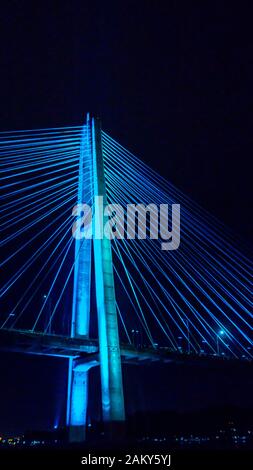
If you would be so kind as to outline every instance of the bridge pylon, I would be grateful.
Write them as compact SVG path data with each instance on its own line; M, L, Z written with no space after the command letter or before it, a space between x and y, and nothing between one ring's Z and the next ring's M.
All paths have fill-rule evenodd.
M104 227L109 218L104 212L107 201L102 148L101 127L99 119L88 115L84 126L80 151L78 198L78 204L91 204L93 213L92 228L92 238L75 239L75 258L71 336L88 339L89 333L91 296L91 279L95 279L96 302L97 312L99 344L99 359L101 383L102 413L106 434L119 436L124 431L125 413L120 349L115 292L111 245L111 240L104 236ZM69 359L68 395L67 406L67 424L70 430L70 442L80 442L85 441L88 399L88 379L89 369L97 364L94 359L77 366L74 359ZM91 275L94 268L94 276Z

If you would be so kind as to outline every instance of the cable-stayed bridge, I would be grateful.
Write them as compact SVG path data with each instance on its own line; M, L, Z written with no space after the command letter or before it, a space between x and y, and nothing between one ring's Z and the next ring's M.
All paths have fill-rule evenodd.
M0 214L1 238L1 297L0 340L2 349L23 353L65 357L69 362L67 417L71 440L84 440L88 397L88 376L90 367L100 366L103 418L110 431L118 432L125 418L121 363L126 362L141 364L157 361L169 362L198 361L252 360L252 262L249 249L224 225L108 135L101 130L99 120L88 116L84 126L9 132L0 134L1 200ZM157 210L167 203L170 208L180 204L181 217L175 223L180 235L179 249L161 249L164 238L161 232L161 214ZM130 204L140 204L149 209L137 218L135 211L128 214L132 229L131 234L124 218L117 218L116 209L125 208ZM98 236L106 225L112 237ZM88 221L88 206L98 216ZM170 213L167 222L169 234L173 217Z

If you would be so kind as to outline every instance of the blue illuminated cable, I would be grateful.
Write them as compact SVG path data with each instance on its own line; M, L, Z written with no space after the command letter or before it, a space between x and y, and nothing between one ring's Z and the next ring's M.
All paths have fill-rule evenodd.
M227 280L226 278L227 282L229 282L228 279ZM215 269L214 265L213 268ZM220 274L219 271L218 273Z
M174 337L171 338L172 333L169 328L167 324L166 325L170 334L168 334L158 317L154 312L149 303L147 299L143 294L142 290L131 274L130 272L129 275L131 277L132 281L135 285L137 290L138 290L144 301L149 308L149 310L155 319L165 335L175 349L176 346L175 339ZM142 273L138 268L133 260L132 259L132 263L136 268L138 273L141 277L145 284L147 282ZM113 245L113 249L115 246L117 250L117 254L121 263L123 263L123 259L120 253L117 242Z
M250 338L245 334L244 333L234 321L227 315L226 314L224 310L220 308L220 306L214 301L212 297L208 295L206 289L201 288L201 287L198 282L197 284L196 279L195 279L189 275L190 274L186 272L187 276L187 279L191 279L191 280L195 285L202 293L206 297L207 297L222 314L226 316L226 319L230 321L240 332L244 337L246 340L250 342ZM201 305L212 317L215 321L219 320L211 312L204 304L195 293L191 290L192 294L195 298ZM179 276L178 271L174 270L174 274L179 278L186 288L189 288L189 285L184 282L181 276ZM220 329L224 329L224 325L222 325L219 321L218 324L218 325ZM234 313L241 317L239 318L244 320L235 310L234 310ZM231 311L231 305L229 305L230 309ZM250 327L248 323L246 324ZM224 299L221 300L224 301Z
M136 309L136 312L142 324L142 325L145 329L148 337L152 345L154 345L154 340L153 340L151 332L148 325L146 321L146 319L140 304L133 285L131 280L129 271L127 269L125 264L122 259L122 261L123 267L126 275L131 287L133 293L140 312L141 317Z
M65 176L63 175L58 175L58 176L51 178L46 181L39 182L29 186L27 186L24 188L19 189L15 191L9 192L7 196L10 197L23 192L27 191L31 189L37 188L41 186L46 184L48 185L49 182L56 181L63 178ZM73 171L73 169L71 173L74 174L78 172L77 170ZM2 199L6 198L6 196L0 196L0 199ZM49 186L47 186L47 191L48 190L50 190ZM78 178L78 176L75 177Z
M212 302L215 307L224 315L226 316L226 319L230 321L239 331L244 337L247 341L250 341L250 339L239 327L225 312L224 310L220 308L220 306L216 303L212 297L208 295L206 289L202 289L200 285L196 281L196 279L192 277L186 271L187 277L187 279L190 279L197 288L201 291L204 296L208 298L210 302ZM224 325L222 325L215 315L211 313L211 309L207 309L206 305L202 302L192 289L191 288L191 293L194 297L201 305L211 316L216 322L217 323L218 321L218 325L220 329L224 329ZM182 276L179 276L178 270L174 270L172 274L176 275L188 290L189 288L189 284L184 282ZM240 316L240 319L244 319L237 313L234 309L234 313L235 313L239 316ZM170 264L170 269L172 269L172 264ZM231 311L231 307L230 305L230 309ZM249 324L246 325L250 326Z
M72 236L69 242L65 253L60 264L56 274L48 292L46 299L45 299L41 308L35 321L31 330L32 331L34 332L37 325L42 314L44 308L50 295L55 284L66 259L74 239Z
M126 178L125 172L126 174L127 172L129 176L128 180L128 184L131 184L131 181L129 181L129 177L133 182L135 190L137 189L135 185L140 186L140 181L143 189L143 178L139 177L134 172L133 174L129 173L129 167L128 169L126 168L123 174L117 169L114 168L113 175L116 179L117 178L116 174L118 174L120 178ZM196 226L197 230L202 234L202 230L199 228L203 225L200 219L197 220L197 226L195 222L195 218L192 215L192 213L188 214L187 213L187 217L186 222L190 216L191 220L191 222L190 223ZM155 194L155 198L161 191L156 187L152 186L148 186L148 193L150 196L150 193ZM239 252L239 256L235 255L240 262L240 264L243 263L242 257L243 255L234 248L233 248L238 254ZM222 242L222 247L221 249L224 253L224 238L221 238ZM217 233L215 233L215 243L217 247L217 244ZM111 173L109 168L108 167L105 171ZM164 195L164 196L164 201L166 200L167 202L166 195ZM243 259L246 259L248 265L250 261L246 258ZM229 248L231 251L231 246L230 244ZM160 198L159 203L161 203L161 199ZM210 233L210 229L208 228L208 229ZM182 208L185 210L185 207ZM170 202L172 202L171 199Z
M49 262L60 246L64 240L66 236L70 233L70 229L72 222L71 218L68 218L59 228L57 232L58 237L62 231L67 228L65 232L58 242L54 249L50 253L45 262L31 282L21 296L15 306L11 311L10 316L15 315L14 321L11 326L12 329L14 326L25 312L27 311L27 308L41 287L47 277L59 260L62 255L65 251L67 244L66 242L65 244L60 252L54 261L50 263L50 265L48 268L41 281L39 283L38 280L40 275L47 266ZM22 309L20 313L16 316L15 313L20 304L21 304L28 293L29 293L28 299ZM54 240L55 238L49 244L45 246L45 250ZM34 284L37 285L35 289L33 288ZM31 293L28 292L32 289Z
M3 246L8 243L12 240L25 232L35 225L37 224L71 201L76 197L72 195L59 204L58 204L52 208L52 209L31 222L20 229L16 231L11 235L8 236L0 242L0 246ZM5 264L22 249L26 246L28 242L29 242L35 239L33 237L32 239L25 243L22 247L17 250L5 260L5 262L0 265L1 267ZM36 238L43 230L42 231L37 233L35 237ZM47 228L45 227L44 231Z
M129 274L133 282L136 286L139 292L143 299L145 299L143 291L140 288L134 278L135 277L130 274ZM163 307L165 307L165 310L167 313L168 311L168 309L166 308L163 303L159 297L156 298L161 302L161 303ZM136 264L136 268L139 273L141 273L141 276L143 276L142 272L143 271L138 269L137 265ZM178 313L178 311L173 304L173 302L171 302L176 312ZM124 248L123 250L128 257L129 255L129 253L126 253L126 251ZM147 289L148 289L148 292L151 289L150 284ZM179 330L177 322L175 322L176 325ZM151 312L155 315L152 309L151 308ZM173 318L172 315L171 318ZM183 331L182 334L184 334ZM193 347L195 346L193 345L192 345ZM125 247L126 249L126 244ZM174 347L175 349L175 346Z
M10 212L13 207L17 208L19 205L23 205L24 201L29 200L29 201L41 194L50 193L51 195L52 187L48 187L44 188L37 191L33 191L27 195L19 197L18 199L15 198L14 200L7 202L4 203L4 207L0 208L0 213L6 212L6 211ZM77 185L78 176L76 175L54 184L53 189L61 187L67 183L75 181Z
M31 207L36 206L37 209L37 204L49 199L50 200L56 195L64 194L73 188L76 188L76 183L72 183L67 186L40 197L37 201L37 199L33 200L27 204L21 205L23 206L16 208L15 206L15 217L11 218L10 217L9 212L1 217L1 220L4 222L0 224L0 228L2 228L9 225L9 223L16 220L20 220L20 213L22 213L22 217L23 216L29 213L30 214L35 209L30 209ZM29 210L25 210L25 209L29 209Z
M132 342L129 335L128 331L126 327L126 325L124 321L123 315L122 315L118 304L116 300L116 309L121 322L123 326L123 328L125 332L127 339L130 345L131 343L132 345Z
M78 150L80 147L80 138L73 138L66 140L41 140L35 141L25 142L21 144L17 144L13 141L5 145L0 139L0 163L3 164L9 160L16 164L22 164L22 158L29 160L34 156L34 161L38 159L42 156L51 154L51 156L63 153L65 151Z
M140 270L139 272L139 269L134 259L131 255L125 240L121 242L124 243L125 247L125 252L131 261L132 265L135 266L139 276L141 277L145 285L147 282L143 275L142 271ZM152 314L156 319L166 335L168 335L167 334L163 328L163 326L160 322L156 315L155 315L148 302L145 296L144 297L142 291L140 288L138 284L136 282L136 286L143 298L145 302L150 309L152 313ZM164 308L164 305L153 290L152 285L151 287L150 284L148 289L151 296L156 305L156 301L154 301L154 295L152 294L155 294L156 300L157 298ZM118 245L116 242L115 245L118 251L118 257L119 255L122 263L123 261L119 251ZM170 333L171 333L170 329L167 323L164 318L163 318ZM134 278L132 276L133 282L135 282ZM170 337L170 341L172 341ZM181 316L180 319L182 320Z
M33 281L29 286L24 293L22 297L16 305L11 313L13 313L16 309L35 282L36 282L37 288L33 291L32 295L29 295L29 298L25 305L21 311L18 317L15 317L15 322L14 320L13 327L15 324L27 308L30 303L38 291L45 280L48 276L48 275L57 264L62 255L66 250L67 242L56 258L53 263L50 263L50 266L38 286L37 283L37 279L48 263L63 241L66 236L70 233L70 228L73 224L73 219L70 215L65 222L59 227L60 229L57 234L59 235L62 230L67 226L67 229L62 237L57 244L54 249L50 254L45 263L39 271ZM44 247L46 248L49 246L47 245ZM41 248L39 252L41 254Z
M49 227L57 221L66 211L63 211L59 216L49 223L42 229L41 230L36 232L36 233L33 237L28 239L25 243L14 252L11 253L0 265L1 268L27 246L32 242L45 231ZM55 209L50 212L52 213L56 210L62 207L71 200L73 199L73 196L63 203L60 204L59 207L53 208ZM42 217L41 218L42 221L46 216ZM68 206L67 211L69 211L69 207Z
M122 157L123 154L126 158L121 159L121 163L127 161L129 165L129 158L133 165L134 164L142 168L145 174L150 174L154 180L158 182L159 186L161 186L161 184L167 188L169 185L170 191L176 192L177 196L180 195L187 204L191 204L195 209L200 211L203 216L209 220L214 224L225 229L229 236L234 238L234 233L222 222L213 215L211 214L188 196L187 196L181 191L151 168L141 160L137 158L134 154L130 152L104 132L102 134L103 150L107 146L110 151L117 149L117 150Z
M219 285L219 287L229 295L231 295L224 285L220 284L217 278L211 275L209 271L208 273L210 277L211 276L212 277L214 282ZM241 296L243 295L240 289L240 291L239 291L234 284L231 283L228 279L223 277L223 279L233 287L233 289L237 291ZM248 314L252 315L247 309L245 306L243 306L239 300L233 296L232 297L233 299L238 305L243 307ZM199 269L202 270L203 268L202 264L198 263L198 261L196 257L195 258L195 262L199 265ZM253 305L252 304L249 299L245 296L243 296L246 301L251 305ZM211 268L215 269L208 261L206 258L205 261L209 264ZM183 250L188 252L187 248L186 248ZM182 256L180 251L179 255ZM220 274L219 271L218 274Z
M132 258L132 263L134 263L135 264L133 260ZM139 274L142 275L141 271ZM139 269L137 268L136 268L137 270ZM126 248L127 250L127 245ZM130 273L129 274L130 276ZM134 279L133 280L134 282ZM138 286L137 285L137 287L138 287Z
M191 248L191 246L193 243L192 237L193 233L192 231L188 234L189 233L184 231L186 230L182 230L183 234L185 233L189 239L189 244L187 240L188 239L184 239L184 243L185 241ZM252 292L251 288L251 284L249 290L245 284L241 284L241 287L246 288L250 293ZM114 182L109 183L113 186L115 186L119 184L113 180ZM218 271L219 276L220 275L222 275L222 272L220 270L220 265ZM209 256L210 256L210 253L209 253L204 249L205 254ZM213 264L213 269L214 269L218 270L217 269ZM200 248L199 242L198 244L197 242L198 248ZM122 184L121 183L120 188L122 188ZM203 248L201 245L201 250L203 250ZM200 242L203 240L199 239ZM213 260L215 259L211 256ZM235 278L233 278L237 280L239 279ZM249 283L248 277L247 280ZM130 200L126 201L129 202L129 201ZM216 258L215 261L217 261ZM232 274L231 271L230 274ZM202 257L202 252L201 255Z
M73 262L70 270L69 271L63 286L56 302L53 310L50 316L50 318L48 322L44 331L45 334L51 325L56 312L63 295L72 274L75 266L80 254L80 250L83 244L83 240L82 240L79 247L77 254L75 256L74 262Z
M68 145L75 142L80 140L80 137L70 136L62 138L61 137L53 138L41 137L43 138L35 137L22 137L21 139L17 139L13 138L9 140L0 139L0 151L4 150L19 149L26 147L30 148L39 146L43 147L48 145L51 146Z
M14 275L10 278L0 290L0 298L3 297L14 284L26 271L34 262L44 251L52 241L57 234L61 226L61 225L57 227L56 231L52 233L49 237L33 254L21 267L20 269L16 270ZM56 217L54 221L47 225L50 226L64 215L68 210L60 214L60 216ZM72 215L67 218L72 219ZM31 241L29 240L27 244Z
M244 313L246 313L251 317L253 317L252 313L248 310L248 309L239 299L225 288L225 286L220 283L216 277L206 270L201 268L203 268L203 267L201 263L200 263L194 258L195 263L198 268L197 270L193 265L193 259L189 261L188 265L190 270L194 270L196 276L205 281L205 279L201 272L202 271L210 277L215 285L218 285L231 299L233 301L241 308L243 309ZM213 293L218 297L222 299L226 305L230 307L231 305L230 304L226 302L225 298L216 290L210 282L209 286ZM245 302L246 301L252 306L252 302L247 297L241 293L241 297L242 295ZM239 290L234 286L230 283L231 287L235 289L238 294L240 294ZM178 256L183 258L183 264L184 262L184 257L180 252ZM247 323L245 319L242 320ZM236 314L238 313L234 310ZM187 259L187 254L186 257Z
M41 162L45 161L64 161L68 155L72 156L74 158L78 159L79 145L71 146L72 147L67 146L59 148L42 148L41 151L38 147L33 152L31 148L25 149L21 152L10 152L4 154L0 159L0 165L2 168L6 168L6 172L16 168L21 168L29 166L35 166ZM10 167L8 170L8 165Z
M44 164L48 165L49 169L52 165L53 168L54 163L58 163L64 165L65 163L65 159L61 158L56 158L46 157L34 163L32 160L32 163L26 163L21 165L23 166L13 166L11 162L9 162L5 164L0 164L0 171L10 175L15 172L15 176L19 176L21 172L17 171L18 170L27 169L25 168L33 169L35 173L35 171L41 171L40 166ZM76 152L72 152L74 153L68 153L67 155L63 154L66 156L66 160L70 160L73 162L77 161L76 162L78 165L78 157ZM7 169L1 167L7 166Z
M212 337L211 331L209 331L210 327L210 326L206 320L202 317L200 320L200 315L198 315L197 319L201 321L202 327L204 326L205 331ZM188 316L188 321L190 321L192 326L196 329L197 333L207 342L212 350L215 350L207 340L205 336L203 336L199 329L197 329L195 324L191 322L190 318ZM192 307L186 299L185 297L184 299L188 305L195 314L195 317L197 312L195 308L193 311ZM181 335L182 333L185 337L186 339L186 335L182 329L180 329ZM164 305L166 313L169 313L168 309ZM191 344L195 350L196 352L196 349L192 343ZM165 294L168 294L164 289L163 290ZM161 297L157 296L157 299L160 300L160 298ZM179 325L175 322L177 327L179 328ZM220 329L222 327L220 323L219 326ZM230 349L233 355L235 353ZM206 324L206 325L209 329L206 328L204 324ZM149 286L149 290L151 288L150 284ZM170 317L175 321L172 316ZM158 281L155 278L156 282ZM214 329L213 332L214 334Z
M78 151L80 144L79 140L73 140L71 144L71 142L62 141L61 143L48 142L43 144L38 142L37 144L29 145L17 146L11 145L4 147L0 145L0 161L2 165L6 162L11 161L15 164L20 164L23 158L29 161L32 157L36 161L44 155L58 155L69 151L74 150Z
M125 168L125 172L129 171L129 164L128 164L123 160L121 160L120 163L121 167L123 165ZM143 178L139 176L139 178L137 178L136 169L135 167L134 171L136 180L142 181L142 179L147 180L147 175L145 174L143 174ZM237 250L237 251L239 254L240 259L242 262L242 255L245 260L245 262L249 263L249 260L247 259ZM110 164L114 164L113 163L115 159L115 158L108 159ZM224 241L224 235L222 241L223 245L227 243L228 242ZM223 225L225 224L220 223L220 225L227 229L227 227ZM210 228L210 222L209 224L209 231L212 231L212 228ZM196 213L197 208L195 207L196 205L194 206L194 210ZM106 157L106 149L104 152L104 156ZM192 219L192 208L190 213L191 217ZM198 224L201 224L201 222L202 221L198 220ZM162 194L161 190L159 188L159 193ZM166 200L166 196L167 195L163 196ZM182 202L180 201L179 201L177 198L177 202ZM215 233L216 238L217 237L217 233ZM158 190L157 187L156 190ZM185 207L185 202L184 205Z
M74 161L78 161L78 152L75 148L67 151L56 153L58 154L52 153L42 153L35 161L34 156L28 157L22 157L21 164L8 159L8 161L4 163L0 163L0 167L6 174L15 172L22 169L29 168L34 169L34 171L40 171L36 168L44 164L51 165L55 163L64 164L66 159Z
M114 183L114 187L116 185L115 181ZM210 254L209 252L209 256L212 256ZM246 287L244 284L243 287ZM215 261L217 261L216 258ZM238 280L236 277L237 281L238 281ZM202 246L201 248L203 249ZM213 256L212 258L214 259ZM134 188L133 189L134 191ZM186 241L187 241L187 240L186 239ZM192 241L192 240L191 239L191 241ZM199 247L199 244L198 245ZM230 272L230 274L231 274L231 273ZM250 291L251 293L251 290Z
M157 299L161 304L176 326L179 330L182 335L187 339L186 335L184 331L180 326L176 320L165 305L164 304L161 299L153 289L151 285L149 283L148 290L149 291L153 291L153 293ZM125 242L125 248L126 249L122 248L127 255L128 257L129 255L129 251L127 246ZM179 313L178 309L177 311L177 315L178 314L181 321L185 324L184 319ZM161 288L161 285L157 279L153 274L151 271L151 275L153 275L156 282ZM166 290L164 292L171 302L171 297ZM139 271L137 266L135 262L131 256L132 263L136 266L137 271ZM141 295L143 296L143 294L141 290L137 287ZM140 269L140 274L142 277L142 272ZM152 309L151 310L152 314L155 315ZM127 254L126 250L127 248L128 252ZM129 246L133 249L131 245ZM133 279L133 280L135 284L135 280ZM138 255L140 259L140 255ZM143 258L142 261L143 263Z
M50 176L48 175L64 172L72 168L77 168L76 164L71 164L73 165L65 166L62 168L54 169L48 172L44 173L43 172L43 177L41 174L35 175L27 179L21 180L22 181L17 181L3 185L2 185L1 189L4 189L9 188L15 186L17 186L22 183L23 184L28 182L28 183L34 180L43 178L46 176ZM32 185L27 186L25 187L26 191L27 189L32 187ZM57 164L53 166L58 166ZM61 164L60 164L61 166L63 165Z
M233 307L231 305L227 303L227 306L228 304L231 309ZM233 311L236 313L237 313L235 310ZM222 300L224 300L223 297ZM159 253L161 256L160 252ZM163 257L162 260L163 262ZM179 254L180 254L180 253L179 252ZM173 259L172 258L172 260L173 260ZM245 322L245 319L244 320Z
M68 189L66 192L61 195L57 194L55 197L51 198L51 200L41 204L37 203L36 206L36 217L38 217L38 213L44 209L47 208L53 204L55 204L64 198L64 199L71 194L75 193L76 195L76 188L71 188L73 189ZM16 227L22 222L28 218L30 219L34 214L34 209L32 209L21 216L17 216L12 219L11 219L5 223L5 228L2 227L2 230L8 230L12 228L14 226ZM21 230L22 231L18 233L23 233L24 226L22 226Z
M123 281L121 276L120 276L115 264L114 264L113 268L123 288L126 293L129 300L139 320L143 328L146 333L149 340L150 340L151 344L153 344L153 340L149 338L149 329L148 331L144 322L143 324L143 319L139 316L139 312L128 291L126 287L126 285ZM127 281L129 281L131 288L131 283L129 279L129 273L125 265L124 264L124 268L127 279ZM138 307L138 303L137 301L137 305Z
M51 128L41 128L25 130L13 130L1 131L0 133L1 135L6 134L19 134L17 135L24 133L32 133L41 131L42 132L49 131L49 133L54 132L60 132L64 131L68 132L73 130L74 131L76 130L77 132L81 130L83 126L79 126L81 125L77 126L66 126Z
M207 309L207 308L204 304L195 294L191 289L190 291L191 293L195 298L201 305L211 316L216 322L218 321L218 325L220 329L224 329L224 325L220 324L222 323L216 319L218 318L216 317L211 313L210 309ZM221 313L225 314L227 318L228 319L232 322L234 326L244 335L247 340L247 341L251 341L250 340L243 332L238 326L238 325L233 322L232 321L231 318L226 315L224 311L220 309ZM177 271L173 271L174 275L176 275L188 290L189 290L189 285L185 283L181 276L179 276ZM230 337L234 338L232 339L236 341L238 340L233 336L233 335L229 333ZM206 291L203 291L203 295L204 293L207 297ZM216 304L215 304L218 309L220 307ZM137 246L140 250L141 247L137 245ZM241 343L239 343L241 347L243 347ZM152 258L151 261L153 261ZM170 278L167 279L170 280ZM246 352L245 348L244 349Z
M209 253L208 254L214 261L220 265L218 266L226 270L222 264L215 258ZM234 277L232 273L230 271L230 275L238 282L240 282L240 280L239 279ZM117 183L117 182L112 176L114 183L114 187ZM131 190L134 191L135 189L135 188L131 186ZM204 241L198 237L197 238L202 242ZM192 238L193 232L191 232L191 240ZM242 286L246 288L245 284ZM127 185L129 185L129 182L127 182ZM122 184L121 186L121 192L122 190ZM200 248L203 250L203 247ZM201 246L198 244L197 242L198 246ZM247 278L246 281L248 281L249 282ZM188 233L186 232L185 232L186 234ZM206 251L205 248L204 251ZM237 272L239 271L237 270L236 270ZM251 290L250 291L251 293Z
M50 161L53 162L58 160L63 162L67 157L68 155L74 158L78 159L79 145L74 146L68 146L41 148L37 147L36 149L26 148L19 152L10 151L1 155L0 151L0 167L4 169L7 173L16 169L14 168L21 169L30 165L32 167L44 162Z
M143 323L142 319L140 319L138 310L133 303L132 299L127 290L125 285L122 280L120 275L115 265L114 264L114 269L121 283L131 302L134 307L135 312L141 322L141 324L149 339L153 347L154 345L153 337L151 342L150 333L149 335L150 331L149 329L147 333L146 325L143 325ZM129 271L126 266L116 243L116 244L112 245L113 250L116 254L119 259L120 263L124 266L125 274L127 274L127 280L128 280L130 284L131 290L135 292L134 289L133 283L135 283L134 279ZM158 320L158 322L167 338L171 341L170 337ZM134 284L136 285L136 289L141 293L141 291L139 288L138 284ZM148 306L150 309L150 306L146 298L144 298L145 302ZM138 300L138 307L140 310L140 304ZM135 301L137 298L137 296L135 296ZM157 317L155 316L155 317L157 321Z
M14 204L10 204L1 211L0 212L8 212L2 216L2 220L6 219L8 220L4 223L0 225L5 226L7 225L14 220L17 219L21 220L21 219L20 215L17 216L12 218L10 217L11 207L14 205L14 208L15 214L19 214L21 210L23 216L24 215L28 213L34 213L33 209L29 209L25 211L26 208L33 206L36 204L36 207L38 207L42 204L39 204L46 199L48 200L49 199L53 200L56 196L54 195L58 195L60 198L59 194L63 193L67 196L69 193L70 195L70 190L73 188L77 190L77 186L75 182L66 186L62 187L56 191L52 191L51 193L44 195L37 198L34 201L32 197L28 200L30 201L31 198L31 202L28 204L24 204L19 207L18 202L16 205ZM36 214L37 216L37 212L36 210ZM88 184L87 187L88 189Z

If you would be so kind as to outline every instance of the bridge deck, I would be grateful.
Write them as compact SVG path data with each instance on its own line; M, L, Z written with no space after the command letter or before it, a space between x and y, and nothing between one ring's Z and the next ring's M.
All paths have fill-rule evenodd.
M63 336L46 334L24 330L14 330L0 329L0 350L26 354L52 356L66 358L75 358L78 364L82 364L83 362L92 361L94 365L99 364L98 353L99 351L98 340L81 337L72 338ZM202 364L209 363L233 363L238 362L252 365L252 361L241 361L222 356L187 354L177 352L166 349L158 349L146 348L138 349L133 346L125 344L121 344L121 354L123 362L135 364L143 364L152 362L175 363L184 363L186 362Z

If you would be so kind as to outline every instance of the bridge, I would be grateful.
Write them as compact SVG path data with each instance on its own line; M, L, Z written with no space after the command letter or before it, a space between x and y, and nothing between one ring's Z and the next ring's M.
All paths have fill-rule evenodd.
M124 429L125 411L121 364L126 363L141 365L155 362L223 365L229 363L252 364L252 262L250 249L224 225L103 131L98 119L88 115L83 126L8 132L0 133L1 192L0 223L1 228L0 349L17 353L61 357L69 361L68 392L66 419L71 441L83 441L85 437L87 414L89 369L99 365L101 379L102 413L107 432L111 435L117 435ZM126 215L122 211L130 205L130 210ZM138 214L135 204L142 204Z
M64 336L47 334L22 330L14 330L2 329L0 332L0 349L7 352L11 351L24 354L51 356L54 357L71 358L75 359L75 366L92 362L94 366L99 365L99 344L97 339ZM198 354L191 352L191 353L173 350L172 348L164 347L156 349L149 347L138 348L131 344L121 343L120 348L122 362L130 364L150 364L155 362L168 363L175 363L179 364L187 362L187 364L197 364L201 365L206 364L219 364L229 363L238 364L240 360L223 355L216 354L211 355L203 352ZM251 366L251 361L246 362Z

